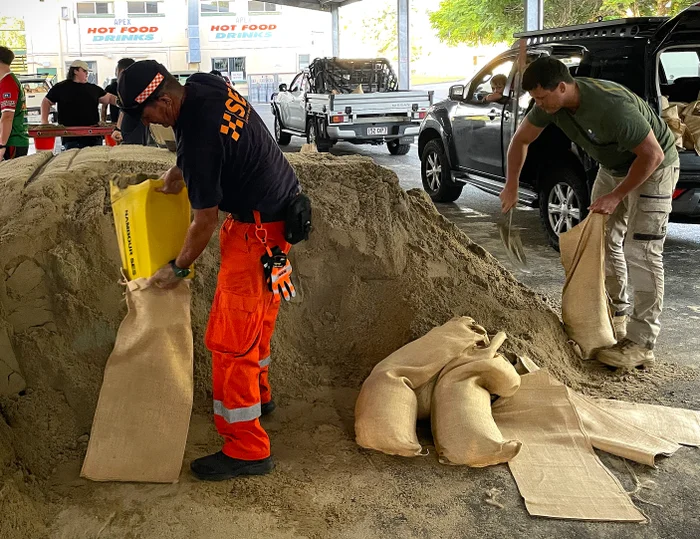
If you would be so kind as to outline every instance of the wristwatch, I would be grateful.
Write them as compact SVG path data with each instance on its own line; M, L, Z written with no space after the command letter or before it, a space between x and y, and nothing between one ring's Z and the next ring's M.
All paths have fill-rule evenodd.
M169 262L169 263L173 270L176 277L183 279L187 277L191 272L192 271L188 268L179 268L176 264L176 260L174 259Z

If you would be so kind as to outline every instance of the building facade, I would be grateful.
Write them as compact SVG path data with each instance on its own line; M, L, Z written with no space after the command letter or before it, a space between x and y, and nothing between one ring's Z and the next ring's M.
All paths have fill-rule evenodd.
M24 19L27 73L54 74L60 80L65 77L70 63L77 58L88 62L93 72L91 81L104 86L114 75L115 65L120 58L154 59L164 64L171 71L207 71L217 69L231 78L241 92L258 101L266 101L279 82L289 82L294 75L316 57L330 56L332 52L331 17L329 13L282 6L269 2L238 0L219 1L179 0L128 1L122 0L82 1L50 0L26 0L3 6L3 16Z

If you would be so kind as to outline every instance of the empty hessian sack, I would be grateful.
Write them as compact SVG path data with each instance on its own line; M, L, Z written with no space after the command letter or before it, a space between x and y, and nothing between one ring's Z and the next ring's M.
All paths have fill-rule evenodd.
M444 464L484 467L510 461L519 453L522 445L520 441L504 439L493 418L491 411L491 394L506 397L514 395L520 386L520 377L513 365L497 352L507 337L504 332L497 334L489 345L471 348L444 368L435 384L431 414L432 432L440 460Z
M182 281L173 291L148 286L146 278L128 282L126 297L128 312L119 329L112 354L108 358L81 476L96 481L120 481L172 483L179 479L189 426L193 397L193 343L190 313L190 293L189 282Z
M465 353L468 349L488 342L485 330L468 317L454 318L442 326L433 329L424 336L404 346L377 364L363 385L355 407L355 423L356 441L360 446L390 454L405 456L415 456L421 454L421 447L416 434L416 423L418 415L418 402L416 391L435 379L444 366ZM429 410L423 410L423 415L429 414Z

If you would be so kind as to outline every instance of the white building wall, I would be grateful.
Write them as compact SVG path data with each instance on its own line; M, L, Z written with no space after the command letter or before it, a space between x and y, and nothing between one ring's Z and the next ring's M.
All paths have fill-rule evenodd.
M284 81L298 71L299 55L309 55L311 59L332 54L330 13L278 6L275 13L248 13L248 0L234 0L229 3L231 13L200 14L200 39L202 60L200 64L187 64L187 0L161 0L158 15L128 15L126 0L113 0L111 14L86 16L78 14L75 1L61 0L0 0L2 16L23 18L25 22L29 71L33 72L40 68L56 68L59 80L66 76L65 65L76 59L95 63L98 84L102 84L113 75L116 62L123 57L158 60L172 71L191 70L211 71L213 58L231 57L236 58L245 57L246 75L278 75ZM217 32L216 27L229 29Z

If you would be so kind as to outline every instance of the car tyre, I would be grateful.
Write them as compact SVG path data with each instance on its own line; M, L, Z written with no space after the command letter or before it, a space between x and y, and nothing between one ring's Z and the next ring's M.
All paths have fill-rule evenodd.
M324 153L329 151L333 144L326 138L320 135L323 131L323 127L320 121L313 117L308 119L307 130L307 143L316 145L318 152Z
M588 188L584 178L573 170L564 168L565 169L556 169L547 175L542 184L539 195L539 201L540 217L550 243L558 252L559 248L559 235L569 230L584 220L588 213L588 208L590 204L590 197Z
M410 144L400 144L398 140L392 140L387 142L387 147L391 155L397 156L406 155L409 153L411 146Z
M434 202L452 202L458 199L463 189L463 185L455 183L452 178L451 172L443 146L439 139L433 139L426 144L421 156L421 176L424 189Z
M280 146L285 146L289 145L291 141L292 135L282 132L282 126L279 118L276 113L274 116L274 133L276 142Z

